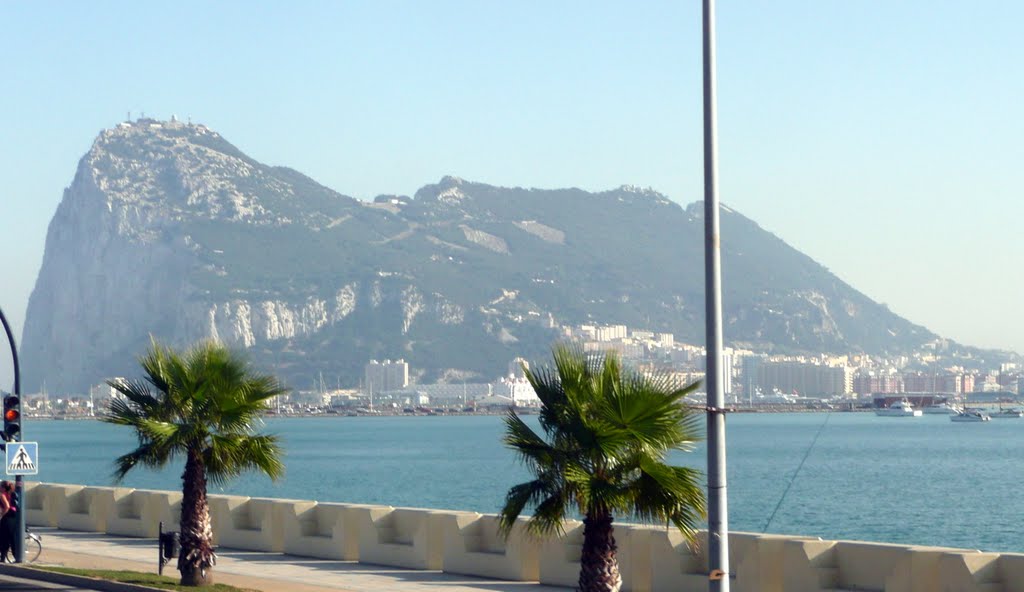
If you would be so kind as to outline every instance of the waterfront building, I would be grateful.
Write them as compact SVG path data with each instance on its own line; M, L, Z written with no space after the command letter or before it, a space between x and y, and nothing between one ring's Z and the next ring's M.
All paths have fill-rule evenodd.
M531 384L524 379L504 379L494 384L493 393L498 396L505 397L511 400L513 405L535 407L540 405L540 401L535 392Z
M913 407L921 409L931 406L949 402L951 397L946 393L919 393L904 393L900 394L884 393L876 393L872 395L872 405L876 408L887 408L898 402L905 400L910 402Z
M803 396L814 395L833 395L846 394L853 391L853 369L846 366L833 367L801 362L779 361L762 362L758 369L757 386L764 392L778 391L784 393L795 393Z
M853 392L859 395L864 395L876 393L885 393L887 394L907 392L925 392L920 390L911 391L905 387L904 377L894 371L876 371L862 369L855 374L853 381Z
M762 355L749 355L742 358L740 375L743 395L747 398L748 402L752 402L754 395L759 391L758 382L758 376L760 367L766 357Z
M372 360L364 366L364 388L366 392L376 393L404 389L409 383L409 366L403 359L392 361L387 359L382 362Z
M918 393L933 392L937 392L936 378L936 374L931 372L908 372L904 373L903 378L906 392Z

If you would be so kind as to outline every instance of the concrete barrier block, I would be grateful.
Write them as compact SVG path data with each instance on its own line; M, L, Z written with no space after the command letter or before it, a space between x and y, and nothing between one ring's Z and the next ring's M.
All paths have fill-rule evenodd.
M905 563L905 569L909 569L908 546L901 545L853 541L838 541L835 546L836 562L840 587L869 590L885 590L887 578L893 575L896 569L901 563Z
M835 541L788 539L783 544L783 580L785 592L818 592L825 589L834 589L838 587L838 575L839 569L836 562Z
M115 501L110 515L107 520L106 531L109 534L138 537L150 537L144 519L144 507L147 491L135 490Z
M180 529L180 507L182 496L180 492L145 490L136 489L116 502L108 520L106 532L110 534L148 538L153 538L158 535L161 521L165 531L176 531Z
M526 519L518 520L507 538L499 533L499 517L495 515L481 515L469 512L447 512L436 515L444 534L443 571L447 572L517 581L535 581L539 579L539 554L540 540L532 537L526 532Z
M661 528L651 531L647 536L650 566L648 575L644 575L640 581L647 581L652 592L675 591L706 590L708 586L706 550L707 531L698 531L694 541L688 541L684 535L674 528Z
M240 503L236 500L217 500L218 512L222 519L219 525L218 541L221 546L245 550L272 552L284 552L284 516L286 512L300 513L304 508L295 510L294 505L311 506L317 502L298 500L285 500L265 498L250 498Z
M938 562L942 554L951 551L955 552L961 550L937 547L926 547L917 546L906 548L896 565L885 579L885 592L932 592L941 590L942 586L938 576Z
M106 532L107 524L117 502L132 492L132 488L98 487L84 487L76 491L67 493L66 497L61 496L66 503L65 510L58 515L57 526L62 529L92 532Z
M736 576L730 588L738 592L784 592L783 568L784 560L783 555L784 543L789 540L818 540L807 537L795 537L776 535L731 532L729 536L729 545L731 570Z
M974 551L950 551L941 554L938 561L938 577L941 584L940 592L992 592L1001 591L1005 589L1000 579L1000 555L996 553L985 553Z
M41 498L42 508L41 514L31 509L26 516L27 522L31 525L57 527L60 516L67 513L70 502L69 498L74 494L82 490L85 486L64 484L40 483L35 490Z
M49 512L47 512L47 505L45 500L47 493L52 486L48 484L35 482L23 482L23 496L22 509L25 513L26 519L26 524L32 526L45 526L49 527L56 526L56 514L52 509L52 504Z
M155 530L150 530L150 536L156 536L159 531L159 523L163 523L164 531L180 531L181 509L183 494L179 491L167 491L147 490L147 495L143 510L145 524L151 525Z
M246 524L248 520L248 512L246 505L250 498L245 496L224 495L216 494L207 496L213 532L213 544L229 546L224 541L224 534L229 531L233 533L227 536L230 541L238 536L234 534L236 515L244 512Z
M563 524L563 534L545 540L541 545L539 560L539 580L541 584L575 588L579 581L581 551L583 542L583 522L571 519Z
M1014 553L1001 553L998 564L999 578L1004 584L1004 592L1024 592L1024 554Z
M376 508L391 508L387 506L383 506L368 504L342 504L344 508L340 515L340 520L334 525L333 538L341 543L341 560L359 561L360 533L360 525L365 523L365 514L369 511Z
M421 509L378 507L358 512L359 527L359 562L364 563L419 569L440 570L443 565L443 535L437 517L445 512Z
M295 504L285 508L284 519L284 552L296 555L330 559L353 560L358 559L358 534L351 522L346 520L346 514L355 506L351 504L333 503L318 503L311 505Z
M623 584L622 588L624 592L650 592L653 588L652 574L655 567L651 559L650 549L652 538L663 529L646 525L621 524L614 527L614 534L618 548L617 557Z

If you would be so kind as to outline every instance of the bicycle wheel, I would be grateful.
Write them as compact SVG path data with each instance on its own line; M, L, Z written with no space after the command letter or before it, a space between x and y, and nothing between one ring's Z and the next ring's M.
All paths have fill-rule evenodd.
M42 550L42 546L40 537L33 533L26 533L26 537L24 543L24 561L27 563L35 562L39 557Z

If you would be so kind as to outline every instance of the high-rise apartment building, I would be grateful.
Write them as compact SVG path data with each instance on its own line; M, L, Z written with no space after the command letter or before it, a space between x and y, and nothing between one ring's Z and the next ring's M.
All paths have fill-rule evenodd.
M903 393L906 389L909 392L922 392L920 391L910 391L905 388L904 377L893 371L881 371L865 370L863 369L856 373L853 379L853 392L861 395L881 393L888 394Z
M758 385L766 394L775 390L785 393L791 393L804 396L845 394L853 391L853 369L845 366L834 367L798 362L763 362L758 369Z
M382 362L372 360L364 366L364 391L374 393L403 389L408 385L409 366L403 359L392 361L387 359Z
M595 340L603 342L606 341L610 341L618 339L623 339L627 337L627 327L623 325L596 326Z
M761 366L764 362L764 357L757 355L751 355L742 357L741 370L742 389L744 396L750 399L755 395L759 388L758 378Z

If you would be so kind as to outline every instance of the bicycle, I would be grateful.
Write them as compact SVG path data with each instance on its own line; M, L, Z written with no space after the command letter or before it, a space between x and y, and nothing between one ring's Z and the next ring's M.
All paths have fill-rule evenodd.
M26 525L24 545L24 563L33 563L38 559L41 553L42 549L41 535L31 532ZM13 562L13 558L5 555L0 558L3 563Z
M26 525L25 533L24 548L24 563L33 563L39 558L42 548L41 536L33 532L32 533Z

